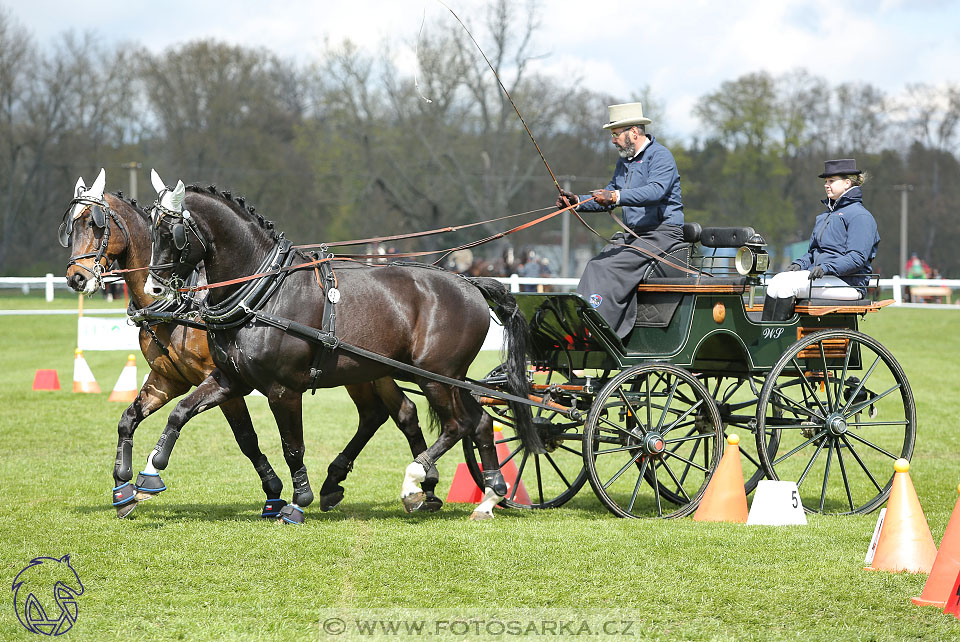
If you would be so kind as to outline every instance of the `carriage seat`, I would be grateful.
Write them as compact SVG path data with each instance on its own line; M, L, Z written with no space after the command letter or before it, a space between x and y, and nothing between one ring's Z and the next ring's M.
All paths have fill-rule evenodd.
M683 240L675 244L668 249L665 255L672 263L685 266L689 265L692 252L693 244L700 240L702 229L699 223L685 223L682 228ZM684 272L672 266L656 261L648 263L641 277L643 283L653 278L674 277L688 276Z

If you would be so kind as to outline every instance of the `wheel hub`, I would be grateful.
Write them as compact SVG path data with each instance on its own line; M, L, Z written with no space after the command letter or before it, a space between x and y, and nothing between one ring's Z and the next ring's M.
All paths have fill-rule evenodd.
M847 432L848 428L847 424L843 417L836 413L832 413L827 417L826 426L832 436L839 436Z
M652 455L658 455L664 452L665 448L665 443L663 437L658 433L651 432L646 435L643 440L643 448L646 453Z

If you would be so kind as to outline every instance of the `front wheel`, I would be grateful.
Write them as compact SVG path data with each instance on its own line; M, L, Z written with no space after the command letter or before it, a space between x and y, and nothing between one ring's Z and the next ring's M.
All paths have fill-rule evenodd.
M772 479L796 481L804 507L808 512L842 514L869 513L887 500L892 484L895 459L912 457L916 433L916 413L913 395L902 368L889 351L872 337L853 330L837 329L814 332L792 345L773 367L762 389L758 405L758 453L767 475Z
M686 516L696 509L719 461L721 450L722 423L715 403L701 382L687 370L667 364L651 363L630 368L617 375L601 390L589 413L583 436L584 459L590 482L597 496L612 513L620 517L636 518L651 516L669 518Z

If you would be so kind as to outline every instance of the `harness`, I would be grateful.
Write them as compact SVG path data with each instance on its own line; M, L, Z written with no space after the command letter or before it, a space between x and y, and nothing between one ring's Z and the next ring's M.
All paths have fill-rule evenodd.
M95 251L77 255L73 255L68 259L67 268L75 265L88 272L94 277L97 288L103 287L103 274L108 267L102 262L108 249L111 232L111 228L107 217L112 220L123 233L128 246L130 242L129 234L122 220L109 206L104 199L78 195L72 200L65 210L62 221L58 230L58 240L63 247L70 247L74 223L80 216L70 216L73 209L78 205L83 205L84 209L80 213L89 208L95 226L104 230L103 234ZM78 261L94 257L94 265L92 270Z
M169 189L162 189L152 207L151 244L155 246L156 230L162 218L169 217L176 221L170 225L175 247L180 253L177 260L164 264L155 265L151 264L148 268L148 274L157 282L174 292L176 297L180 298L180 288L186 283L173 270L169 279L163 279L155 270L173 268L179 264L187 264L192 249L189 238L188 232L192 233L205 253L207 245L196 223L188 210L178 211L169 209L162 204L162 199Z

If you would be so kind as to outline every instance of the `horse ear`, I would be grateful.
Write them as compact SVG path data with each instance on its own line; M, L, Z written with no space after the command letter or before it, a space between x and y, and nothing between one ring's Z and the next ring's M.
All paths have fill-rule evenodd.
M105 186L105 171L102 167L100 172L93 184L88 191L89 194L97 198L102 198Z
M158 194L165 190L166 186L155 169L151 169L151 183L155 190Z
M75 187L74 195L77 197L81 195L86 189L84 181L82 177L79 177Z
M182 205L185 195L185 187L182 180L178 180L176 187L172 190L172 200L170 209L177 212L182 211Z

